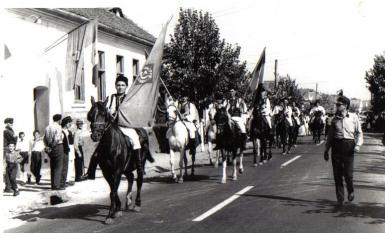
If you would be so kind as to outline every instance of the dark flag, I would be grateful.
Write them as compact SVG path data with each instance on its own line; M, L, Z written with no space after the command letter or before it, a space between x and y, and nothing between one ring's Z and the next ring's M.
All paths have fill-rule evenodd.
M260 57L256 66L251 75L251 81L249 86L252 91L255 91L260 83L263 83L263 79L265 60L265 53L266 47L265 47Z
M82 74L84 67L84 52L89 51L88 47L92 44L91 64L92 62L92 81L95 85L96 81L94 76L97 75L97 53L96 49L97 37L97 32L98 24L97 20L90 20L89 22L82 25L72 31L68 35L67 51L66 66L66 74L71 83L70 84L71 88L82 85L82 78L83 80Z
M154 125L154 117L159 93L160 77L160 72L163 53L163 48L169 20L164 26L142 69L141 73L135 80L129 89L125 98L120 105L118 115L118 125L126 127L149 127Z

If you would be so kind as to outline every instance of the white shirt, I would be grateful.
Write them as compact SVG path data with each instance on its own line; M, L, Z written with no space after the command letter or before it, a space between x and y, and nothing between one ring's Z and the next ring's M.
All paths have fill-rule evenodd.
M29 145L28 141L24 138L22 142L20 139L19 139L17 143L16 150L20 151L21 152L28 152L29 150Z
M44 143L43 140L39 139L37 141L31 140L30 145L30 150L33 151L41 152L43 151L45 146L44 147Z

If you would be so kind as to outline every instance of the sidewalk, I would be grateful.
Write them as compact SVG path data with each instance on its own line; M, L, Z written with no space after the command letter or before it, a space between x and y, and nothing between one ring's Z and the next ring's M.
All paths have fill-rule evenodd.
M109 197L110 190L108 185L103 176L99 166L96 175L96 179L77 182L72 186L67 187L65 191L54 191L50 190L50 174L49 163L43 163L42 172L42 177L40 185L36 185L33 177L31 184L19 185L20 195L14 198L13 193L3 193L1 201L2 212L1 222L6 224L2 224L3 230L17 227L27 222L13 217L27 213L32 213L38 209L50 207L50 196L58 192L65 202L54 206L57 207L62 207L80 204L92 203L96 200ZM159 153L153 154L155 161L154 163L147 162L145 179L156 177L171 177L170 166L170 159L169 154ZM201 165L209 163L207 152L201 152L201 147L197 147L196 161L196 165ZM122 192L127 189L127 182L121 182L119 189ZM179 154L178 152L174 159L176 168L179 168ZM191 158L189 155L189 165L191 165ZM85 164L88 165L88 159L86 159ZM134 185L134 192L136 189L136 185ZM148 185L144 184L143 189ZM70 180L73 181L74 177Z

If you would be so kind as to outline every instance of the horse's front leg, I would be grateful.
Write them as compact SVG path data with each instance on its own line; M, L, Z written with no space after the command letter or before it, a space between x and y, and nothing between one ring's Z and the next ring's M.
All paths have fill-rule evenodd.
M191 154L192 163L191 172L191 176L194 176L195 174L195 160L196 152L196 148L190 150ZM186 166L187 168L187 163Z
M128 183L128 186L126 196L126 202L125 207L126 211L128 210L132 210L134 207L134 205L132 205L132 190L134 179L134 174L132 172L128 172L124 175L126 175Z
M185 149L183 146L180 150L180 156L179 165L180 173L178 181L178 183L183 183L183 175L184 159L185 155L186 157L185 153Z
M112 224L113 222L113 218L121 216L121 208L120 210L121 205L119 197L117 192L121 179L121 171L115 171L109 183L110 185L111 190L110 195L111 204L110 208L109 213L105 221L105 224Z
M171 172L172 178L176 183L177 181L177 177L175 173L175 167L174 158L175 154L174 150L170 148L170 160Z
M222 172L223 170L222 175L223 173L221 183L224 183L222 184L226 183L227 177L226 171L227 165L227 153L223 153L225 152L221 149L222 159Z
M209 162L212 167L213 163L213 158L212 154L213 152L212 147L212 143L210 138L208 138L208 148Z
M233 181L237 180L237 150L235 150L232 152L233 160L233 172L232 179Z
M240 149L240 157L239 172L241 174L243 174L244 170L243 163L243 151L244 150Z
M135 205L133 211L138 212L141 210L141 191L143 183L143 179L144 175L143 174L143 170L137 168L137 193L135 201Z

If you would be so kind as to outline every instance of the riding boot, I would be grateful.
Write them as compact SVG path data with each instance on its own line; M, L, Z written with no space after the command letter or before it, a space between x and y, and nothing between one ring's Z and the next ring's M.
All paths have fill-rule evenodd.
M242 150L245 150L246 149L246 145L247 137L246 133L241 133L241 138L242 146Z
M138 174L142 172L143 172L142 160L141 155L141 149L137 149L133 151L135 162L136 160L136 166Z

